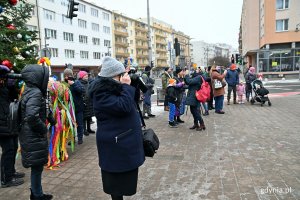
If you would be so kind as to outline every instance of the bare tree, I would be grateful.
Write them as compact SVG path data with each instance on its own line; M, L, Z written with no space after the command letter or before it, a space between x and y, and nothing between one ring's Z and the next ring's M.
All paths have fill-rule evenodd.
M230 63L230 62L229 58L220 56L216 56L216 57L210 59L209 61L209 65L213 65L214 64L219 66L223 66L227 67Z

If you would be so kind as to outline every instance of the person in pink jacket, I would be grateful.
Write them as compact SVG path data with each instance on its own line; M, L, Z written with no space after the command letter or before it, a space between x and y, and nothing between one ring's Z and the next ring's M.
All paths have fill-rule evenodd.
M245 93L245 86L243 82L244 81L240 81L239 85L237 85L237 90L238 98L238 102L239 104L243 104L244 102L243 101L243 97Z

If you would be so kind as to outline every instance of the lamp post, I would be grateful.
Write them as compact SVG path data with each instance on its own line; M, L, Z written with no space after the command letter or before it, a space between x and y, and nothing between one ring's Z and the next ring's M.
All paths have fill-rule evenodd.
M150 13L149 0L147 0L147 15L148 31L148 52L149 66L151 65L152 57L151 39L151 33L150 18ZM151 74L152 76L152 68L150 72Z

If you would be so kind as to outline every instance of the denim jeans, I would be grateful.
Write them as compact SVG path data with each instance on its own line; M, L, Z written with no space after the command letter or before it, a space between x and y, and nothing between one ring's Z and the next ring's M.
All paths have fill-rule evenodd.
M42 185L41 183L43 168L44 168L42 164L41 166L35 166L31 167L31 188L32 192L35 197L39 197L43 195Z
M202 103L201 103L205 111L208 111L208 103L206 102Z
M1 182L5 182L4 183L11 181L12 178L14 173L16 172L15 169L15 160L16 154L18 147L18 137L16 136L12 137L1 137L0 141L0 145L2 149L1 162Z
M214 97L215 103L215 110L216 112L224 110L223 109L224 95L220 95L222 96L218 96Z
M198 124L199 121L200 124L204 124L204 122L201 116L200 109L200 104L199 102L197 106L190 106L190 110L192 115L193 115L194 120L194 124Z
M75 113L76 121L78 126L77 127L77 133L78 141L83 139L84 125L83 112L77 112L79 113Z
M175 104L169 102L168 104L169 108L169 122L174 122L176 108Z

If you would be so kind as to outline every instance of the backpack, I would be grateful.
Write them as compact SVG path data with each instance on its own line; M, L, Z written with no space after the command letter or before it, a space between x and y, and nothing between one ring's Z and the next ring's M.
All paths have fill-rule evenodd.
M210 87L209 83L205 81L203 77L201 75L202 80L202 84L199 90L196 90L195 95L198 101L202 103L203 103L209 100L210 98Z
M9 107L8 120L8 125L9 133L12 135L18 135L20 131L21 127L21 99L20 101L16 99L14 101L10 103Z

